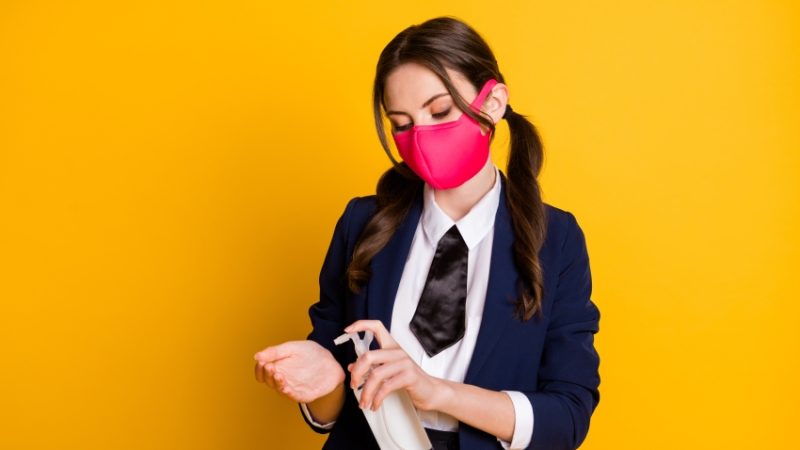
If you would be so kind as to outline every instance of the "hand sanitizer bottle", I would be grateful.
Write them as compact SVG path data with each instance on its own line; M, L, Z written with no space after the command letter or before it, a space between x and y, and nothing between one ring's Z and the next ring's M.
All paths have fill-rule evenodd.
M385 397L377 411L366 408L362 410L381 450L432 450L432 445L420 421L416 410L411 399L405 390L400 389L394 391ZM366 331L363 341L357 333L346 333L338 337L334 341L337 346L349 340L354 343L356 353L359 357L368 350L374 336L371 331ZM363 385L352 389L358 401L360 401Z

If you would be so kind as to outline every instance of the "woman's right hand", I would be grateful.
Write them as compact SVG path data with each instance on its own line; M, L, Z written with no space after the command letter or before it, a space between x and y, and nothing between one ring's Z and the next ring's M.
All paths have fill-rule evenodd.
M294 401L302 403L309 403L331 392L340 384L344 382L345 373L328 349L311 340L301 341L289 341L278 345L265 348L254 355L255 362L255 375L257 380L286 395Z

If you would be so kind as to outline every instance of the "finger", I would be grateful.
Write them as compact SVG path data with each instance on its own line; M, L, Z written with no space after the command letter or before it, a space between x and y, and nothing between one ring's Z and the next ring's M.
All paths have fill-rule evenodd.
M276 385L276 388L280 391L286 393L285 390L288 389L288 384L287 384L285 376L281 373L275 373L273 377L273 379Z
M275 369L274 364L270 363L265 363L264 368L266 382L270 388L278 390L279 389L276 382L274 377L275 373Z
M359 320L354 322L343 330L347 333L351 333L361 331L371 331L377 340L381 348L394 348L399 347L386 328L380 320Z
M267 362L272 361L276 361L287 357L291 355L290 350L289 342L277 345L268 347L258 352L254 355L254 359Z
M373 366L376 355L374 354L377 352L382 352L386 350L371 350L373 351L368 351L360 356L352 365L350 369L351 375L351 388L355 389L361 386L364 382Z
M345 332L350 333L362 331L371 331L375 337L378 343L381 348L393 348L398 346L398 345L381 321L377 320L359 320L345 328Z
M276 384L276 389L283 394L288 396L294 400L296 399L295 391L286 378L284 374L277 372L274 377Z
M401 349L380 349L368 351L360 356L351 368L351 386L356 388L362 384L366 375L374 366L408 357L406 353Z
M262 365L260 361L256 361L255 364L254 371L255 377L258 382L262 382L264 381L262 372L261 367Z
M372 410L377 411L380 407L384 398L394 391L412 385L414 378L414 371L405 370L398 373L397 375L385 380L384 381L372 400Z
M286 383L287 383L287 379L285 375L277 370L277 368L273 363L268 363L265 367L267 373L275 385L276 389L281 390Z
M373 398L375 394L384 382L388 379L397 375L404 370L407 366L402 363L402 361L395 361L397 362L387 363L374 368L371 372L362 390L359 405L362 408L374 403Z
M268 363L260 360L258 364L260 368L259 370L261 378L261 381L265 383L269 382L272 378L272 374L268 372L266 367Z

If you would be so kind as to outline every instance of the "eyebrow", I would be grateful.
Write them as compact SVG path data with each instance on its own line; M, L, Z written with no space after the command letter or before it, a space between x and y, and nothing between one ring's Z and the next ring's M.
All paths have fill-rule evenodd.
M423 103L421 107L423 107L423 108L427 106L436 99L442 96L443 96L449 95L449 92L443 92L445 93L440 93L433 96ZM403 112L399 111L387 111L386 114L389 115L394 115L398 114L405 115L411 117L408 113Z

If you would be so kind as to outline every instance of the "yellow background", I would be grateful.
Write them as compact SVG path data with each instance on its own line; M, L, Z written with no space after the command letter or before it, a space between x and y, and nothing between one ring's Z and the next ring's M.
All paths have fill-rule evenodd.
M317 276L336 220L350 197L369 194L388 163L373 131L370 97L375 63L382 47L405 26L448 13L471 23L490 43L506 76L514 109L529 116L542 132L548 154L541 180L546 202L575 213L586 234L594 281L593 299L603 312L596 344L601 356L601 396L584 449L775 449L796 447L800 380L797 275L800 252L800 137L800 8L792 1L549 2L421 1L390 2L144 1L28 1L0 3L0 449L210 449L319 448L324 439L306 427L296 405L254 380L252 354L268 345L305 336L309 329L307 307L317 299ZM508 133L504 122L492 147L495 162L505 168Z

